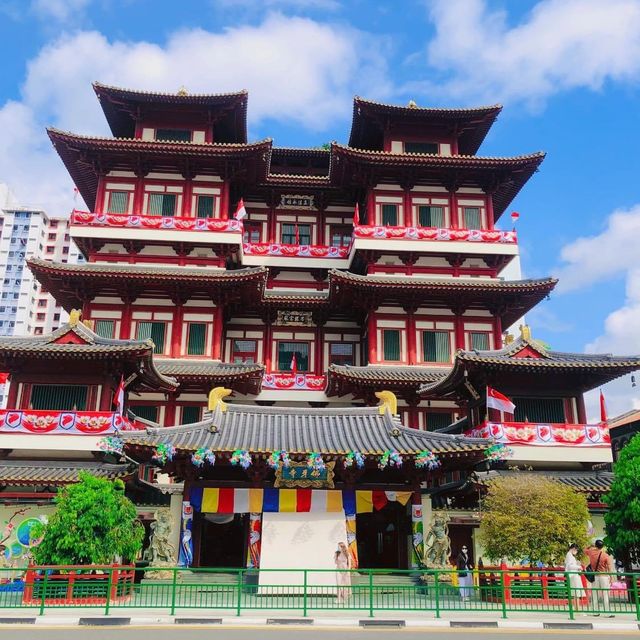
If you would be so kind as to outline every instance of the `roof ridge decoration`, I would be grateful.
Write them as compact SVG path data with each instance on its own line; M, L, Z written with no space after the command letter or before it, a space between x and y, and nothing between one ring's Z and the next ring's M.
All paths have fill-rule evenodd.
M375 106L403 110L412 110L430 112L455 113L468 114L468 113L501 111L503 107L499 102L492 105L483 105L476 107L421 107L416 104L414 100L410 100L407 105L400 105L389 103L385 103L364 98L360 96L354 96L354 105L358 104Z
M244 89L232 92L206 93L198 93L188 92L183 85L176 93L146 90L131 89L108 84L97 81L92 81L92 87L97 94L99 90L114 91L130 94L133 96L137 95L141 96L178 97L196 98L211 97L248 97L248 91Z

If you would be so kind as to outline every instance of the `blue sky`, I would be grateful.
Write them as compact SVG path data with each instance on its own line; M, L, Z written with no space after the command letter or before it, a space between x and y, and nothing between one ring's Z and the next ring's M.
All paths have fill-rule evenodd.
M521 213L519 229L525 277L559 274L562 285L529 319L535 336L562 350L640 353L640 261L636 238L640 237L640 159L640 0L402 0L184 0L1 0L0 5L0 182L8 182L22 203L41 206L53 214L62 215L72 207L72 184L45 137L45 124L85 133L108 133L90 81L150 89L176 90L182 85L195 92L249 89L250 138L272 137L277 145L316 145L332 140L347 141L353 94L398 104L413 99L421 106L504 104L503 112L479 153L486 155L515 155L543 149L549 155L512 207ZM626 378L607 389L611 414L640 405L640 394Z

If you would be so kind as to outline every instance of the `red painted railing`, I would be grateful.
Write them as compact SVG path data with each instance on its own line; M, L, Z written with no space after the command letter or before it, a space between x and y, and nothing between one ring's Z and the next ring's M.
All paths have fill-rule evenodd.
M39 410L11 410L5 409L0 411L0 434L4 433L70 435L103 435L113 433L119 430L136 430L127 418L115 412L73 411Z
M343 259L348 257L350 246L342 247L319 245L297 245L278 243L246 243L242 245L244 255L259 256L295 257L314 258L339 258Z
M71 225L76 226L92 226L118 228L130 228L206 232L231 232L238 233L242 232L242 223L234 219L227 220L212 218L178 217L149 216L107 213L96 213L74 210L71 215Z
M486 422L473 429L469 430L464 434L472 437L491 438L499 443L517 445L554 446L609 447L611 441L608 427L604 424L537 423L521 422Z
M262 390L300 390L323 391L326 384L326 376L300 373L299 374L287 373L273 373L263 375Z
M366 239L414 240L423 240L449 242L459 241L470 242L479 242L499 244L517 244L517 235L515 231L454 229L446 228L414 227L386 226L369 226L359 225L354 228L353 235L355 239L361 238Z

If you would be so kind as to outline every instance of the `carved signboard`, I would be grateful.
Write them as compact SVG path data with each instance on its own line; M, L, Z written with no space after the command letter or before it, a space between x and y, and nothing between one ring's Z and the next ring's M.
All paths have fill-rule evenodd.
M300 311L278 310L275 324L282 326L314 326L312 312L308 311Z
M314 195L287 195L285 194L281 196L280 208L297 209L314 209Z
M319 488L334 489L334 470L335 462L326 462L324 470L311 468L305 463L298 463L292 462L288 467L280 466L276 472L276 476L274 486L277 488Z

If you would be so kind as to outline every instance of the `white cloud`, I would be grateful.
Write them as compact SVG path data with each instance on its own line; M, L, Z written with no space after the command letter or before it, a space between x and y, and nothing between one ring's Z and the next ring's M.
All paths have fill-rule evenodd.
M79 17L83 16L85 11L88 7L92 0L32 0L31 5L31 11L39 18L45 20L53 20L57 22L64 23L75 22Z
M524 101L536 106L555 93L577 88L600 89L606 81L636 81L640 74L640 2L632 0L540 0L518 24L510 25L508 14L502 10L490 10L486 0L431 0L427 3L430 17L436 29L436 37L428 44L426 56L430 65L444 74L442 84L424 83L415 87L438 91L450 98L488 102Z
M640 204L627 210L617 210L608 217L605 229L598 235L578 239L564 247L561 252L563 262L557 274L560 278L558 292L570 291L589 288L596 283L606 281L617 276L625 278L626 285L625 298L623 305L609 314L605 321L602 333L585 346L585 351L591 353L611 353L615 355L640 355L640 254L637 240L640 235ZM609 416L614 416L633 408L640 408L640 387L631 387L630 375L607 384L603 389L606 397ZM588 414L591 420L597 420L599 416L598 389L586 395ZM636 376L640 383L640 372Z
M584 288L598 282L608 280L615 276L622 275L640 265L640 254L638 250L638 238L640 238L640 204L626 210L616 210L607 218L607 225L603 232L594 236L578 238L562 248L560 256L563 262L556 274L561 279L556 291L563 292Z
M252 129L269 120L294 123L313 131L324 131L339 118L348 126L353 94L360 93L382 97L388 92L386 65L381 51L385 43L348 27L321 23L308 18L271 14L256 26L245 25L214 33L198 29L177 31L162 45L140 42L112 42L96 31L66 34L46 47L29 63L21 102L6 104L0 111L0 145L11 145L10 153L0 157L0 177L12 185L22 201L41 200L49 210L69 205L67 193L72 194L71 186L51 148L44 130L45 123L85 133L107 133L106 124L91 86L93 80L146 90L176 91L183 84L191 92L220 92L249 89L249 118Z

